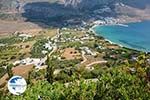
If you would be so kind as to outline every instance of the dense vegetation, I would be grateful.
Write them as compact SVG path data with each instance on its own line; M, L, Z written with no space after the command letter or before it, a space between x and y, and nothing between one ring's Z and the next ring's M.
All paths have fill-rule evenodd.
M5 61L9 61L11 59L15 59L16 58L18 54L19 48L18 48L14 46L2 46L4 47L0 47L0 62Z
M71 60L63 59L64 58L59 56L61 55L59 51L52 53L50 57L48 55L47 58L46 65L49 66L45 69L39 70L33 70L29 72L26 78L28 84L28 88L23 94L19 96L15 96L9 93L8 90L0 89L0 100L58 100L149 100L150 96L150 54L142 53L124 48L115 49L107 49L109 48L102 49L98 48L101 42L101 46L107 47L108 43L103 43L102 41L94 39L96 40L91 40L86 42L84 45L79 42L74 42L58 43L62 49L69 47L76 47L77 50L82 46L86 46L93 50L97 51L101 54L103 54L103 58L108 61L106 64L96 64L92 66L95 69L87 69L88 66L80 64L83 59L75 59ZM31 53L33 57L37 57L39 58L47 56L41 52L44 50L48 50L43 46L49 41L46 39L39 39L33 46ZM10 46L6 46L8 47L3 46L0 50L3 55L8 51L6 56L12 54L17 56L17 48ZM12 66L10 63L6 69L0 69L1 76L7 72L10 78L13 74L11 70ZM57 70L57 73L53 73Z
M24 100L22 99L29 100L37 100L39 96L43 99L46 100L148 100L150 97L150 92L149 90L150 88L148 84L149 84L144 78L142 79L138 78L136 75L132 75L129 73L123 71L122 68L116 69L118 68L114 68L107 70L107 72L100 73L99 79L97 82L87 81L80 79L80 81L75 80L71 83L65 84L59 82L55 82L52 84L51 84L46 81L39 81L35 84L33 85L29 85L27 91L21 96L13 96L9 95L5 97L2 97L1 95L1 99L12 100Z
M6 73L6 69L2 67L0 67L0 78Z
M13 36L9 36L4 38L0 38L0 44L5 44L9 45L22 42L30 41L34 39L34 37L29 37L31 38L24 39L24 37L20 37L17 35L11 35Z
M33 46L32 51L31 49L31 54L33 58L40 58L45 57L45 54L42 53L43 49L44 50L48 51L49 50L44 47L45 43L49 42L48 41L47 39L41 39L37 41Z
M19 96L12 96L11 94L7 93L0 92L2 96L0 96L2 100L36 100L40 98L44 100L149 100L150 96L150 70L149 65L146 61L146 56L145 54L141 54L137 59L135 62L128 62L125 64L120 65L122 66L117 66L101 68L95 70L99 71L97 79L93 78L89 79L85 79L82 75L84 71L85 70L75 71L74 74L70 74L70 79L73 79L69 82L64 82L57 80L56 79L55 75L52 74L54 67L53 65L57 65L51 61L55 60L50 58L45 62L48 64L48 69L44 72L47 73L45 78L33 82L31 81L26 91L23 95ZM40 77L40 75L34 75L35 77L33 78ZM103 67L98 65L97 65L96 67ZM41 75L44 73L40 71ZM132 71L131 68L135 68Z

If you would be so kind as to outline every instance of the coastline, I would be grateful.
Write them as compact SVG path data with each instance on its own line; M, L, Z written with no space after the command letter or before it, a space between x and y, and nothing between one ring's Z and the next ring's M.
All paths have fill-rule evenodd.
M98 27L99 26L104 26L102 25L96 25L92 26L89 30L90 31L93 33L94 33L95 36L100 36L95 32L94 28ZM109 42L111 44L117 45L122 48L126 46L124 46L123 45L113 42L110 40L106 38L105 38L102 36L103 37L105 41Z
M125 48L136 51L141 52L149 53L149 51L142 49L135 48L128 46L123 45L119 43L112 42L112 41L98 34L95 30L96 27L103 26L113 25L117 25L125 27L129 27L130 26L126 25L127 23L122 24L116 23L118 24L94 24L90 29L89 27L89 31L93 33L95 36L99 36L103 37L105 41L109 42L111 44L117 45L122 48ZM132 23L136 23L141 22L143 21L139 21L135 22L130 22ZM128 25L130 23L129 21Z

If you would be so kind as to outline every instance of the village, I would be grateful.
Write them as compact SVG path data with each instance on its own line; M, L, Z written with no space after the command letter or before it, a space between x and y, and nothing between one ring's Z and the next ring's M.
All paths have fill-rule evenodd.
M58 50L66 54L59 55L57 58L61 60L62 58L64 59L63 57L65 57L65 59L69 59L69 60L72 59L81 58L84 60L80 63L86 62L87 59L86 59L85 55L89 55L95 57L93 56L97 56L97 52L91 49L87 46L82 46L85 43L85 41L94 40L95 38L94 36L90 36L90 35L85 33L84 31L80 34L78 34L82 36L74 35L76 33L67 32L70 30L66 28L62 28L61 31L58 28L57 33L54 37L53 37L49 39L48 40L44 45L43 45L45 49L48 49L46 50L42 50L41 54L42 53L46 55L49 54L48 55L50 56L55 52ZM46 67L41 67L45 64L46 58L46 56L43 58L30 58L30 57L16 61L13 64L14 66L19 65L34 65L36 69L41 69ZM70 43L68 42L79 43L80 43L81 46L80 46L78 46L78 50L75 49L76 44L73 45L75 46L70 46L70 47L68 46L67 48L61 47L63 44L64 43ZM32 37L33 36L22 34L18 36L23 36L26 40L28 37ZM103 49L105 49L106 48L99 45L98 48ZM62 31L68 31L66 32L61 32ZM80 56L81 57L76 57L76 56ZM105 63L107 62L105 61L104 61ZM73 30L76 31L78 30ZM64 48L63 50L61 49ZM68 36L70 37L67 37ZM69 56L66 56L67 55ZM72 57L69 57L70 56Z
M29 72L40 74L40 76L40 77L44 78L46 68L47 68L46 62L48 57L55 59L54 62L52 59L52 66L54 67L54 71L53 73L55 76L57 80L70 80L69 76L70 77L68 72L71 72L72 70L76 71L83 70L83 76L88 79L94 79L95 81L95 77L98 76L99 72L100 72L101 68L105 68L108 66L124 64L126 64L127 60L126 62L127 57L132 61L136 61L138 58L139 52L134 50L127 49L112 43L102 37L98 36L96 36L94 32L90 29L80 28L73 29L69 28L62 28L58 29L50 29L45 31L39 32L38 36L34 34L20 33L19 34L16 32L13 37L16 41L11 42L11 41L6 44L1 43L1 47L4 48L8 48L4 51L3 49L1 53L6 54L8 55L7 61L13 64L13 66L12 70L14 75L20 75L26 77L28 77ZM1 65L3 69L4 70L0 80L0 85L5 86L8 78L8 74L6 72L7 68L7 64L4 63L6 58L5 54L5 58L0 58L2 62ZM135 71L134 67L129 69L131 71ZM147 61L150 62L149 58L147 58ZM9 46L10 43L11 45L13 44L13 46ZM39 77L39 76L35 76L35 77ZM8 53L3 53L6 52ZM102 67L97 67L100 66ZM42 72L43 74L40 73Z

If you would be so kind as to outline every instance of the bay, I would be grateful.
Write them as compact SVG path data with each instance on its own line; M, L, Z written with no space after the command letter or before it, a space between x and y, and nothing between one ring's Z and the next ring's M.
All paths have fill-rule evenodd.
M110 40L110 41L123 46L129 48L137 50L146 52L150 52L150 21L141 21L143 22L129 23L125 25L112 25L98 26L94 27L94 32L95 30L96 34L101 36L105 38L106 39Z

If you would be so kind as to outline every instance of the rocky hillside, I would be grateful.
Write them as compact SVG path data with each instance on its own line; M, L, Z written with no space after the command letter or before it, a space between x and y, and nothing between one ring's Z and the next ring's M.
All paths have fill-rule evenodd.
M65 6L72 7L76 9L87 9L92 8L96 6L105 5L107 5L113 2L115 2L115 0L60 0Z
M94 12L94 16L121 16L138 17L142 17L143 19L146 17L150 18L150 0L0 0L0 18L6 19L4 18L8 16L8 15L11 16L13 16L12 15L16 17L21 16L30 20L30 19L46 21L48 21L44 19L53 20L54 20L66 18L66 19L71 18L75 16L79 17L77 18L89 19L88 16L92 17ZM55 18L53 17L58 16Z
M87 8L85 9L89 8L96 7L94 6L111 5L117 3L121 3L131 6L138 8L144 8L149 5L150 5L150 0L59 0L66 6L71 6L75 8Z
M19 9L19 8L23 8L23 6L29 3L41 2L45 2L52 3L57 2L58 4L58 2L66 7L68 7L78 9L87 9L95 7L97 7L105 5L112 5L118 3L122 3L129 6L136 8L144 9L145 8L149 6L150 6L150 0L0 0L0 11L15 11Z

